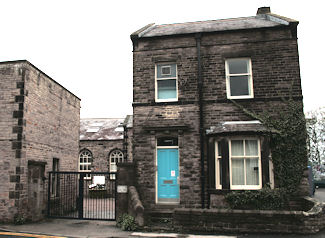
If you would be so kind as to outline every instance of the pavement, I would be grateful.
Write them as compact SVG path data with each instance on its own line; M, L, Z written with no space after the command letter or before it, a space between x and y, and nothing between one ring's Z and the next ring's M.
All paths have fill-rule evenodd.
M37 223L30 223L22 225L4 224L0 224L0 238L12 238L16 237L19 238L23 237L48 238L57 238L61 237L78 238L107 238L111 237L118 238L128 238L151 237L178 238L234 238L238 237L247 238L276 238L282 237L285 238L291 238L296 237L303 238L307 237L314 238L325 238L325 230L313 235L297 235L291 234L287 235L257 234L249 234L227 235L218 234L208 235L181 234L171 233L158 233L136 232L132 232L122 231L114 225L117 224L113 221L78 220L64 219L47 219ZM318 188L316 190L314 198L322 202L325 202L325 188Z
M115 222L111 221L100 221L88 220L52 219L48 219L43 221L35 223L29 223L21 225L5 224L7 225L0 225L0 230L4 231L17 232L56 236L78 238L99 238L114 237L125 238L130 236L132 232L126 232L121 230L115 226Z

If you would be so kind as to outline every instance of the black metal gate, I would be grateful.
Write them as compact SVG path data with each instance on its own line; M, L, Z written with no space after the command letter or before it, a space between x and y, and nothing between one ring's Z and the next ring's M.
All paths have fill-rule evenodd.
M48 201L48 216L54 218L88 219L97 220L115 220L116 194L116 173L102 172L93 172L89 173L83 172L49 172Z

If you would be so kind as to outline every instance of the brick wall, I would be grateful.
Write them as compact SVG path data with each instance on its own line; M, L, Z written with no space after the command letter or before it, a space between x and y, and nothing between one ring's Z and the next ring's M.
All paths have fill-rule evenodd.
M160 136L178 136L179 141L180 177L180 207L198 207L202 205L200 196L201 188L200 176L201 176L199 133L199 115L197 82L198 68L196 43L194 34L190 35L171 36L150 38L140 38L133 41L133 119L133 155L136 166L137 187L142 201L145 207L154 207L156 188L155 181L156 139ZM276 116L283 107L282 97L287 97L291 94L302 106L302 98L296 37L289 27L249 30L202 34L201 45L203 89L203 111L204 131L219 122L227 121L254 120L245 114L226 98L225 58L244 57L251 57L254 91L254 99L237 100L237 102L253 112L262 113L267 111ZM166 103L155 103L155 64L161 62L173 62L177 64L178 78L178 102ZM207 157L205 152L205 174L207 174ZM182 130L177 129L177 126L183 126Z
M17 61L15 62L5 62L0 65L1 90L0 107L5 109L2 114L0 129L5 132L1 140L4 145L1 149L1 157L6 159L1 165L1 177L4 194L1 198L0 216L2 221L12 221L14 216L19 213L26 218L35 219L31 214L39 214L38 218L42 217L46 206L47 184L43 179L52 168L53 157L59 159L60 170L77 170L77 166L79 147L79 124L80 100L60 85L27 61ZM36 190L39 207L32 207L30 202L36 199L31 192L32 188ZM39 169L39 173L29 171L34 165ZM39 175L37 187L34 176Z

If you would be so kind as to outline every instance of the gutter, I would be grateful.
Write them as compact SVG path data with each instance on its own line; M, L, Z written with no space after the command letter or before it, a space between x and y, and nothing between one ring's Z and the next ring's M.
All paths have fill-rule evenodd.
M199 126L200 142L200 146L201 176L200 175L201 181L201 204L202 208L205 208L205 179L204 158L204 141L203 112L202 88L203 86L202 73L201 52L201 34L199 33L195 35L197 52L197 57L198 69L197 73L198 83L198 93L199 113Z

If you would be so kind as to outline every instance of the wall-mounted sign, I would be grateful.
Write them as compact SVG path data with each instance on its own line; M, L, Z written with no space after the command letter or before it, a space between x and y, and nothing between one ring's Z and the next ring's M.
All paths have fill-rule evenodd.
M127 193L127 186L125 185L118 185L117 188L117 192L120 193Z
M174 177L175 177L175 170L171 170L171 176Z

